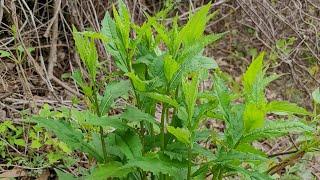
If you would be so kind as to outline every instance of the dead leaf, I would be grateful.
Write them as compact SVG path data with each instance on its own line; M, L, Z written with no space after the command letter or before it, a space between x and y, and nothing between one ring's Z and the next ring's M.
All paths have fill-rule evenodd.
M48 180L50 176L50 171L47 169L43 170L43 172L41 174L36 180Z
M25 170L18 168L14 168L14 169L3 172L5 173L0 174L0 179L5 178L3 179L9 178L13 178L27 176L27 172Z

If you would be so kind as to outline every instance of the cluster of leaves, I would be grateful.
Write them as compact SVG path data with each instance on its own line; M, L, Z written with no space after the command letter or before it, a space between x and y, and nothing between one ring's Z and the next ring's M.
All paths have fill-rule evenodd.
M6 162L6 166L10 167L15 164L20 164L20 165L32 168L35 167L47 167L53 165L58 162L62 161L66 164L74 164L77 160L71 156L66 158L67 155L71 155L72 152L68 146L64 142L60 141L56 138L53 138L50 133L46 131L43 127L37 125L33 126L29 126L29 124L15 124L10 120L4 120L0 125L0 155L1 163ZM38 116L44 116L45 112L50 112L49 108L46 104L40 112ZM45 153L47 148L51 148L51 152Z
M87 110L70 109L67 116L35 116L30 119L53 132L59 139L67 144L70 149L86 153L98 163L85 177L89 179L97 178L152 179L203 179L211 174L216 180L227 176L240 175L250 179L269 179L268 170L270 163L266 154L252 145L253 141L275 138L291 133L310 133L313 129L298 120L289 120L296 115L312 115L304 109L292 103L280 101L267 101L264 90L269 83L280 76L274 75L266 76L266 69L263 63L264 53L259 54L253 61L243 76L243 90L236 96L227 87L218 70L212 71L218 67L214 60L203 55L203 49L208 45L220 39L225 33L204 35L206 24L216 13L210 13L211 4L206 5L190 16L188 22L180 27L177 15L169 26L165 25L165 19L170 7L151 17L147 16L147 21L140 25L132 23L130 14L123 2L119 0L117 9L113 6L113 18L107 13L102 23L101 32L79 32L74 28L74 37L76 48L87 70L87 76L83 76L78 70L72 75L85 97L88 106ZM126 80L107 82L104 86L97 79L100 66L95 43L98 39L104 43L107 52L111 54L117 67L123 74ZM201 126L207 119L213 119L224 122L225 127L223 132L205 129ZM213 73L212 89L200 91L199 84L210 77ZM266 121L266 116L271 113L290 118L270 121ZM207 142L214 145L216 149L209 149L202 146L200 142ZM130 105L125 107L118 103L117 99L127 99ZM113 109L121 109L121 113L111 116L109 112ZM64 179L73 177L58 171L59 175ZM162 117L157 119L158 106Z

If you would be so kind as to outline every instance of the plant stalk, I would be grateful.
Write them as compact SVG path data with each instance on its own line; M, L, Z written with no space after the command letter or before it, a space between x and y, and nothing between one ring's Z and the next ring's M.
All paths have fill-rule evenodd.
M104 135L103 127L101 125L99 128L100 139L103 153L104 160L106 164L107 160L107 157L106 144L104 140L105 136ZM100 117L102 116L100 110L98 100L97 94L97 90L95 86L93 84L94 100L95 104L96 112L99 118Z
M188 150L188 169L187 176L187 180L191 180L191 170L192 164L191 160L192 156L192 154L191 150L192 152L191 145L189 145Z
M161 146L161 150L164 151L165 149L165 132L164 134L165 128L165 118L167 109L166 105L163 104L163 106L161 116L161 131L160 138Z

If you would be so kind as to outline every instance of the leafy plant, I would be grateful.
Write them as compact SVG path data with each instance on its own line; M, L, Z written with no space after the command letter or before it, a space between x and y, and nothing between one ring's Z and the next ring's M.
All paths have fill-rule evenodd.
M264 53L260 54L248 68L243 77L243 89L239 96L234 96L220 76L219 70L213 71L219 67L214 60L203 55L203 51L206 46L220 39L226 33L204 35L206 24L216 14L210 12L211 3L204 6L190 16L188 22L180 27L177 22L177 15L169 26L165 26L163 20L170 10L170 6L153 17L147 16L147 21L140 25L131 22L130 14L123 1L118 1L118 8L113 7L113 19L108 12L102 22L101 32L78 32L74 27L73 34L77 50L87 71L87 76L83 76L80 71L75 71L72 76L84 95L84 100L88 108L82 111L71 107L64 116L53 115L59 114L59 110L48 109L44 115L35 116L30 119L52 132L72 150L86 153L97 162L97 166L86 175L87 179L106 178L143 179L202 179L211 174L216 180L227 176L241 174L247 178L264 179L269 178L266 168L261 171L259 167L268 159L267 155L252 145L254 141L279 137L292 132L301 133L313 130L301 121L285 120L270 121L266 119L267 114L274 113L281 116L286 115L290 118L296 115L311 115L306 110L292 103L279 101L268 102L265 96L265 88L272 81L280 76L274 75L268 76L263 61ZM111 54L117 68L121 71L125 80L113 80L109 82L103 82L99 81L101 67L95 45L95 41L103 41L107 52ZM222 120L226 126L222 132L202 128L203 122L209 119ZM212 90L207 91L199 91L199 84L210 77L214 73ZM200 144L208 141L217 147L213 150L206 148ZM119 99L126 100L130 105L124 107L117 103ZM66 178L73 177L58 170L57 175ZM121 113L115 114L109 112L116 109ZM157 118L157 113L161 113L161 117Z
M275 113L279 115L311 115L306 110L292 103L281 101L274 101L268 102L265 97L264 89L270 82L279 76L273 75L266 77L266 70L263 65L263 59L264 53L260 53L253 61L243 76L243 89L242 93L243 97L242 103L235 103L232 94L224 84L222 79L216 74L213 84L213 95L216 100L216 107L209 115L225 122L225 129L222 136L214 135L212 140L217 144L217 157L209 163L211 166L211 171L216 178L222 178L226 173L235 172L243 174L246 178L257 179L268 179L266 173L267 169L264 169L265 172L255 169L267 159L267 155L253 146L251 142L279 137L289 133L296 133L311 132L312 128L299 121L287 120L278 120L266 121L266 114ZM251 171L242 167L243 163L249 163Z

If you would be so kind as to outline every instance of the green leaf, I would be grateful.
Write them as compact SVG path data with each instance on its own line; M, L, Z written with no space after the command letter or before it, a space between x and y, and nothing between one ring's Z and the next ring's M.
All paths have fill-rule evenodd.
M169 83L175 73L179 68L179 64L173 59L172 58L171 56L165 56L164 61L164 72L165 76Z
M267 106L267 112L274 113L280 113L286 115L291 114L306 115L310 115L310 113L306 110L304 108L300 107L297 105L296 104L285 101L271 101Z
M25 50L23 46L21 45L20 44L17 48L20 53L23 53ZM26 48L29 53L33 52L35 49L36 48L30 47L28 48Z
M240 143L236 148L237 151L245 152L259 155L263 157L267 157L266 153L261 150L257 149L249 143Z
M143 92L147 91L147 83L146 81L142 81L137 75L131 72L125 74L130 78L135 89L139 91Z
M81 32L78 33L86 37L88 37L93 39L97 39L102 40L104 43L108 42L108 38L103 34L99 32L85 31Z
M14 144L21 146L26 146L26 143L24 139L15 139L13 140Z
M226 166L229 168L234 170L232 171L238 172L245 176L244 178L250 180L248 179L253 180L270 180L274 179L272 178L267 174L256 171L250 171L240 166L235 166L230 164Z
M209 167L208 164L203 164L205 165L199 166L201 167L197 169L192 175L192 177L194 177L202 175L206 175L208 171Z
M54 169L58 177L58 179L69 180L76 180L79 178L74 177L72 174L64 172L58 169Z
M113 57L118 68L124 72L128 72L127 66L125 61L126 57L124 53L124 46L121 42L121 37L119 37L119 32L118 34L117 28L115 23L112 19L108 12L107 11L103 20L102 19L102 24L101 33L105 35L110 41L107 43L105 43L105 47L106 51L110 53Z
M218 67L218 66L214 60L210 58L206 58L200 55L198 55L199 53L194 56L188 57L188 59L181 63L179 68L175 73L172 78L170 84L170 89L173 89L178 86L179 83L181 83L181 81L184 75L187 74L194 72L199 72L205 70L214 69Z
M48 130L52 131L59 139L67 144L74 150L79 150L88 153L99 161L103 161L103 157L97 152L96 152L94 148L90 146L87 142L84 141L84 137L81 131L79 130L74 129L71 125L63 121L57 120L50 118L38 117L34 116L36 117L32 117L31 121L33 121L37 123L41 126L46 128Z
M178 35L177 42L176 41L177 45L175 46L179 46L180 42L182 42L186 45L190 45L191 44L200 38L201 38L204 32L205 28L210 16L208 16L208 13L211 6L211 3L208 4L202 7L195 13L190 17L188 22L187 23L181 30Z
M10 57L11 55L11 53L7 51L1 50L0 51L0 57Z
M179 54L178 59L176 60L180 65L188 60L190 64L190 60L198 56L199 57L201 56L204 48L205 47L210 44L222 38L226 33L219 33L215 34L211 34L203 37L195 42L193 42L193 44L182 49L178 52Z
M168 161L164 161L155 156L146 156L148 157L143 157L137 158L133 160L131 160L123 167L128 168L136 167L140 168L145 171L149 171L155 173L155 174L159 173L168 174L172 176L178 175L180 170L181 172L181 164L180 166L175 163Z
M121 130L125 130L129 128L126 124L122 122L120 118L117 116L102 116L100 117L93 113L89 111L79 111L75 109L72 109L71 112L71 116L74 120L80 124L85 125L95 126L110 127Z
M41 147L42 145L38 139L34 139L34 141L33 139L30 147L34 149L37 149Z
M80 57L84 63L89 73L91 80L95 80L97 72L98 62L98 55L95 44L94 39L80 35L82 34L78 32L74 26L73 29L73 38L74 38L77 51L79 53Z
M177 101L173 99L169 96L153 92L149 92L147 93L143 93L143 95L147 95L146 96L161 102L166 103L174 107L178 107L179 105Z
M86 179L91 180L101 179L114 178L125 178L130 172L134 170L133 168L124 168L122 164L121 163L116 161L112 161L107 164L102 164L95 168L90 176L86 177Z
M72 73L72 77L73 79L81 89L83 92L87 97L91 97L93 94L93 92L92 87L88 86L88 84L84 82L82 75L80 71L81 70L76 70Z
M130 15L128 10L125 4L122 0L118 0L118 12L114 6L113 7L113 12L114 18L117 28L118 32L120 32L122 43L125 49L128 49L129 47L129 43L130 39L129 34L130 36L131 20Z
M230 164L236 162L261 162L267 160L267 158L256 154L246 152L242 152L234 150L232 150L228 152L220 151L217 155L217 159L213 161L213 163L222 164Z
M220 110L223 115L225 120L230 123L231 110L230 103L231 105L231 100L230 93L223 80L219 76L215 75L215 78L213 82L213 91L214 95L217 99L218 103L218 106L219 112Z
M198 74L193 74L193 76L191 76L191 80L189 80L189 77L187 77L183 80L182 85L182 89L184 96L185 102L187 106L188 116L189 122L192 118L194 113L194 107L195 107L198 94L199 76ZM191 125L191 122L188 123Z
M177 128L171 126L167 126L167 128L168 132L175 136L179 141L188 145L190 144L190 141L191 135L188 129L181 128L177 127Z
M130 122L140 122L142 121L157 125L158 127L158 123L154 117L149 114L146 113L133 106L127 106L126 109L119 117L123 119L128 120Z
M262 52L254 59L246 71L243 76L243 80L244 90L246 92L250 92L253 87L254 83L256 83L256 81L258 77L263 71L263 59L265 54L266 53Z
M119 151L120 151L129 159L134 159L142 156L142 148L143 148L139 137L137 134L130 130L123 133L120 133L115 136L116 147L117 147Z
M312 128L299 121L279 120L276 120L272 121L267 121L265 127L257 129L252 130L248 133L244 134L240 141L242 142L240 143L250 143L256 140L260 140L274 138L282 136L291 133L295 133L312 132L313 130Z
M130 83L129 81L122 81L118 82L113 82L106 85L105 91L103 97L101 98L99 106L101 115L103 115L108 112L111 106L115 99L127 94L131 88Z
M320 104L320 89L318 88L316 89L312 92L312 97L314 101L318 104Z
M243 120L245 131L247 132L253 129L261 128L264 126L265 120L266 111L265 113L265 107L254 104L246 104L245 109L243 115Z

